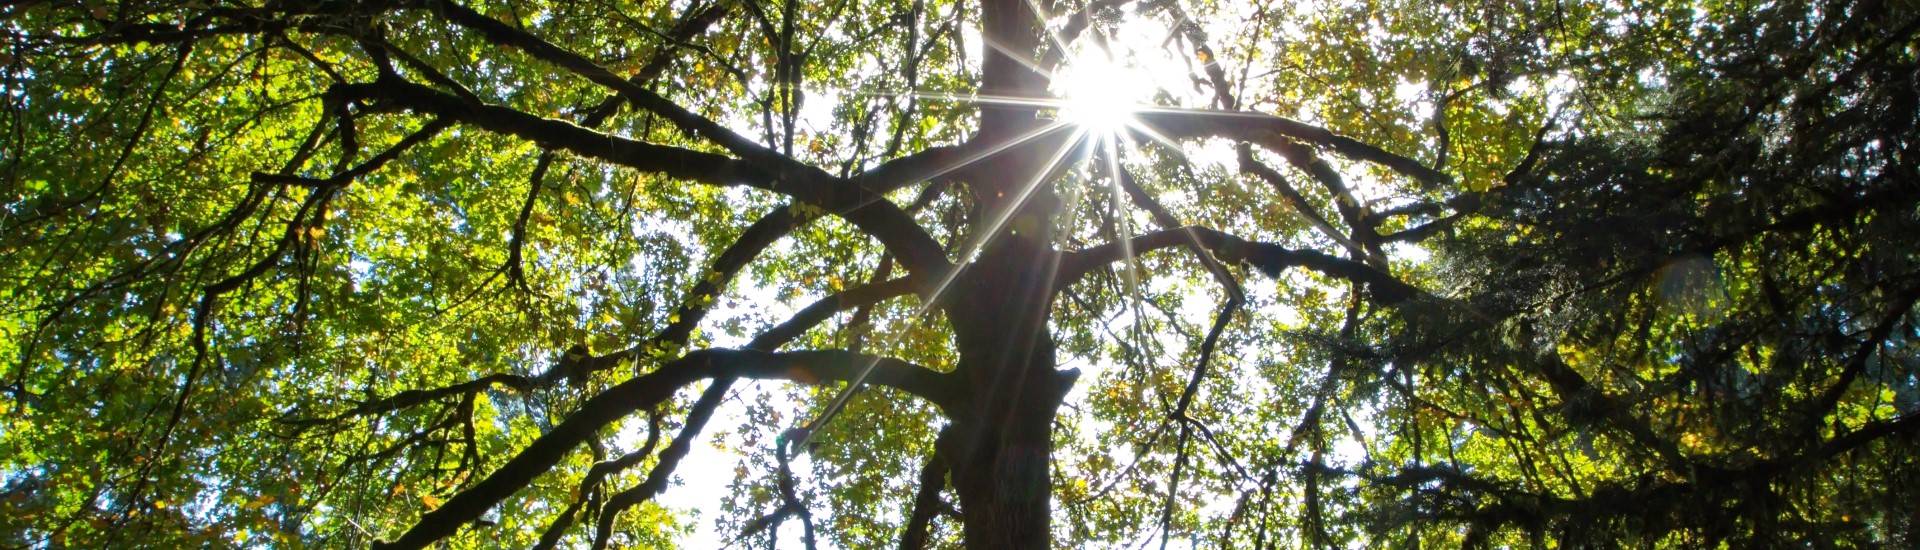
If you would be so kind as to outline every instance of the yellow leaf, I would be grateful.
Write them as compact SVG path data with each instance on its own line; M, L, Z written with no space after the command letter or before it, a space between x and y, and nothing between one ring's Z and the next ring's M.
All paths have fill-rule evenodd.
M422 495L421 499L429 508L436 509L440 507L442 503L441 499L432 495Z
M260 508L276 501L277 497L270 495L261 495L261 496L246 504L245 509L251 510Z

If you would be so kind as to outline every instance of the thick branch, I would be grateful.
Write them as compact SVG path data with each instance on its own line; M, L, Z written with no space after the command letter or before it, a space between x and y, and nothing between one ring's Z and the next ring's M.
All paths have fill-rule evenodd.
M461 383L428 390L406 390L385 398L364 401L353 409L339 415L320 419L295 420L294 424L328 424L351 418L381 414L435 401L457 395L469 395L489 389L497 385L502 385L521 391L528 391L534 387L534 381L522 375L507 373L498 373Z
M336 86L337 92L347 97L376 98L390 106L435 114L497 133L516 136L549 147L565 149L579 155L670 177L719 186L747 186L787 195L837 214L880 242L910 269L919 272L940 272L951 266L942 249L914 220L890 201L833 178L785 178L746 162L724 156L639 141L598 132L568 122L541 117L498 105L473 103L444 92L389 76L371 83Z
M437 118L410 134L385 151L350 169L339 172L325 179L313 179L295 175L257 172L251 175L251 182L267 184L297 185L316 188L335 188L344 186L358 178L376 171L409 149L432 138L451 124L447 120Z
M1656 453L1676 472L1687 472L1690 462L1671 441L1660 438L1645 421L1633 415L1626 405L1589 383L1585 376L1576 371L1562 359L1557 351L1550 348L1537 353L1533 366L1549 383L1569 411L1577 415L1588 415L1605 419L1628 434L1639 445Z
M1380 238L1375 228L1367 223L1364 211L1339 172L1323 160L1310 148L1293 139L1278 139L1262 145L1281 155L1291 165L1322 185L1332 198L1333 206L1350 228L1352 241L1358 241L1363 248L1356 252L1370 264L1384 269L1386 264L1380 246ZM1251 150L1243 148L1242 162L1252 160Z
M535 546L535 550L545 550L553 548L565 532L573 523L576 513L590 500L597 500L601 483L608 475L623 471L637 465L647 457L652 455L659 442L661 427L661 417L657 413L652 415L646 441L641 447L614 459L596 462L588 471L577 488L575 500L550 523Z
M910 278L898 278L888 281L861 286L824 297L796 313L788 320L770 329L756 338L750 346L756 348L780 347L841 310L877 303L884 300L908 294L913 291L917 283Z
M641 484L613 495L601 510L601 518L596 527L593 548L605 547L617 514L645 502L663 492L668 478L690 449L692 439L704 430L705 424L724 399L735 380L735 376L721 376L716 378L689 412L686 423ZM786 322L756 337L748 346L749 350L770 352L784 346L794 338L834 314L847 308L869 306L885 299L911 292L910 280L902 279L867 285L825 297L804 309ZM649 349L644 345L632 350L595 359L579 368L592 369L595 364L606 366L617 365L637 351ZM822 379L822 373L794 370L783 373L790 376L769 376L760 378L781 379L804 383L815 383ZM842 375L830 379L850 380L852 376Z
M828 174L761 146L750 139L739 135L711 120L696 114L634 83L578 54L450 0L441 0L432 4L438 12L454 23L474 31L490 42L519 49L535 57L549 62L618 93L632 104L666 118L689 135L708 139L734 153L766 168L807 179L825 179Z
M1208 227L1190 226L1143 234L1126 243L1112 242L1074 252L1063 263L1059 280L1061 285L1071 284L1098 266L1124 259L1129 248L1135 255L1194 242L1209 250L1223 262L1249 264L1272 277L1290 267L1303 267L1328 275L1366 284L1372 289L1374 300L1385 305L1393 305L1425 294L1425 292L1365 263L1340 258L1315 251L1289 249L1276 244L1249 241Z
M1132 175L1131 171L1119 167L1116 174L1123 190L1135 205L1147 210L1157 224L1164 230L1173 230L1184 226L1180 220L1154 198ZM1185 244L1195 251L1203 265L1226 292L1229 301L1236 305L1244 301L1245 294L1238 281L1216 258L1200 253L1202 247L1198 242L1190 240Z
M1270 184L1288 201L1289 205L1323 235L1346 247L1352 251L1363 255L1367 253L1362 246L1338 231L1330 223L1307 198L1288 182L1282 174L1255 158L1249 145L1243 144L1238 149L1239 168L1244 173L1251 174Z
M1346 158L1376 163L1429 185L1438 185L1451 182L1451 177L1412 159L1314 125L1283 117L1255 113L1165 109L1155 109L1135 115L1138 122L1171 139L1206 137L1218 137L1267 145L1273 143L1276 137L1287 138L1330 149Z
M885 193L913 184L934 179L961 168L966 164L979 158L984 147L975 140L959 145L930 147L914 153L888 161L853 177L852 181L859 187L877 193Z
M711 275L696 283L688 298L675 312L670 323L651 338L630 349L600 357L564 362L539 378L543 383L563 379L570 379L609 368L627 360L660 350L677 351L686 346L694 330L710 311L712 301L741 270L769 246L805 222L805 218L795 214L792 208L784 206L770 211L751 225L731 244L716 257L710 268ZM780 346L749 346L749 349L772 351Z
M638 141L590 130L565 121L540 117L504 106L473 103L443 92L394 77L384 77L371 83L336 86L336 90L346 97L373 98L391 106L434 114L494 132L520 137L546 146L566 149L582 156L596 158L634 169L702 183L725 186L745 185L775 191L776 175L751 165L720 155ZM787 187L776 191L806 200L806 190Z

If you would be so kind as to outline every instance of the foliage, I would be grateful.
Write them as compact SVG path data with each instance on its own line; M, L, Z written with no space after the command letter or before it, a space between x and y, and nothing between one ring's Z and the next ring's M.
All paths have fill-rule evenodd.
M443 0L45 0L2 7L0 201L0 537L7 546L675 546L715 532L722 543L845 547L1400 546L1912 546L1920 543L1920 246L1920 6L1905 0L1810 2L1206 2ZM1075 119L1049 77L1113 57L1140 107L1122 129ZM709 450L740 459L724 489L675 481ZM699 513L658 501L663 492L724 492Z

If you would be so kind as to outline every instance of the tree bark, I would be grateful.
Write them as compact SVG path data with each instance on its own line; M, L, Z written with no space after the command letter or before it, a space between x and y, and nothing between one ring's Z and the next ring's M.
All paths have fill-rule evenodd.
M950 480L959 498L966 547L980 549L1043 549L1051 547L1050 521L1052 428L1055 414L1078 372L1055 370L1055 346L1047 325L1060 254L1052 246L1055 214L1061 206L1052 186L1049 159L1066 144L1066 132L1053 132L976 164L965 177L974 200L975 232L988 240L978 256L952 283L942 304L953 326L960 358L957 368L967 396L950 425L953 437L941 437L939 452L950 460ZM1042 27L1027 0L982 0L983 39L1000 47L985 48L981 93L992 97L1048 98L1047 76L1030 69L1032 59L1012 59L1006 52L1030 56L1040 51ZM974 139L987 144L1006 143L1045 125L1031 105L983 104L980 131Z
M1055 370L1054 344L1046 322L1050 305L1052 272L1057 254L1032 238L1007 236L1008 245L986 254L956 283L954 307L950 308L961 357L959 368L969 397L952 425L956 437L944 438L942 453L951 458L951 478L959 499L967 548L1041 549L1050 547L1051 448L1053 419L1077 372Z

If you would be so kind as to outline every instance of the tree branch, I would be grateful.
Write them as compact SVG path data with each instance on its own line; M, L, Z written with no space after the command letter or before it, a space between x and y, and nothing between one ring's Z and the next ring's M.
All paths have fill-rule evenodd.
M749 163L725 156L644 142L586 129L568 122L541 117L499 105L479 104L389 75L373 82L335 86L335 93L351 98L376 98L390 106L435 114L493 132L514 136L641 171L718 186L747 186L778 193L818 206L845 219L881 243L912 271L938 273L952 267L940 245L904 211L884 198L823 174L818 178L787 178Z
M919 284L911 278L904 277L853 288L823 297L796 313L786 321L768 330L757 337L750 346L758 348L777 347L785 344L840 311L847 309L876 303L913 292Z
M1276 170L1255 158L1249 145L1243 143L1238 148L1239 167L1242 173L1252 174L1271 185L1286 199L1290 206L1323 235L1356 253L1367 255L1365 248L1337 230L1311 203Z
M598 499L599 486L606 476L633 467L652 454L659 441L661 416L656 413L651 416L647 439L641 447L612 460L607 460L595 463L583 478L576 490L575 501L550 523L535 546L536 550L552 549L572 524L576 515L585 502Z
M789 206L782 206L768 212L751 225L731 244L716 257L711 266L709 276L701 278L670 319L675 319L652 337L626 350L604 356L562 363L538 378L542 383L575 378L612 367L622 362L656 352L676 352L686 346L694 330L711 309L711 302L742 269L768 247L806 221ZM750 349L773 350L780 346L749 346Z
M1920 288L1914 288L1892 298L1894 306L1881 322L1869 329L1864 340L1848 360L1834 385L1826 389L1813 403L1805 425L1802 429L1803 436L1815 434L1828 414L1834 410L1858 376L1863 372L1869 360L1884 346L1896 327L1900 325L1920 297Z
M1248 112L1229 112L1159 108L1135 114L1136 121L1169 139L1219 137L1268 145L1278 138L1288 138L1330 149L1344 157L1379 164L1430 186L1450 183L1452 178L1417 161L1350 137L1337 134L1327 129L1284 117Z
M919 485L900 542L900 550L919 550L925 548L930 524L940 505L940 494L945 486L949 467L943 458L935 454L929 456L920 474Z
M750 161L780 173L783 177L822 180L830 177L824 172L780 154L730 130L711 120L696 114L632 82L580 55L529 33L487 16L451 0L440 0L432 4L433 8L451 22L474 31L490 42L519 49L616 92L632 104L661 116L690 136L705 138Z
M837 351L816 351L781 353L707 348L669 362L652 372L629 380L592 397L575 412L475 485L451 497L440 507L423 515L420 520L394 541L374 543L373 548L418 550L450 535L558 464L568 453L607 426L643 408L651 408L668 399L681 388L702 378L737 377L761 379L780 379L804 382L849 380L866 362L877 363L869 381L925 397L946 410L951 410L957 386L946 379L950 376L899 360Z
M1290 267L1303 267L1328 275L1366 284L1372 289L1374 301L1386 305L1394 305L1427 293L1365 263L1339 258L1315 251L1289 249L1275 244L1249 241L1204 226L1190 226L1142 234L1125 243L1111 242L1070 253L1062 262L1059 279L1061 286L1071 284L1098 266L1124 259L1129 248L1135 255L1195 242L1209 250L1223 262L1248 264L1273 277Z
M736 380L735 376L718 376L704 391L688 413L682 429L661 453L659 459L641 484L614 494L601 509L591 548L598 550L605 548L610 538L614 524L622 512L647 501L665 491L672 472L691 450L693 439L699 435L727 395Z
M699 434L734 380L734 376L717 377L689 413L687 423L666 450L642 484L614 495L601 509L601 520L596 527L594 547L603 547L618 513L655 497L665 489L665 481L690 448L691 439ZM911 280L904 278L855 288L822 298L780 325L756 337L748 346L749 350L771 351L784 346L793 339L837 312L848 308L868 306L886 299L906 294L912 290ZM752 378L785 380L802 383L817 383L822 380L850 380L855 374L852 368L835 372L797 369ZM592 364L578 367L589 372L628 361L636 351L649 349L644 345L622 353L591 359ZM923 388L931 395L937 395L939 383L920 381L892 385L893 379L915 377L913 373L893 373L888 380L871 379L878 383L899 388L908 385ZM936 403L956 400L958 396L942 396ZM560 534L551 529L547 536L557 539ZM890 370L899 370L893 365L887 365Z

